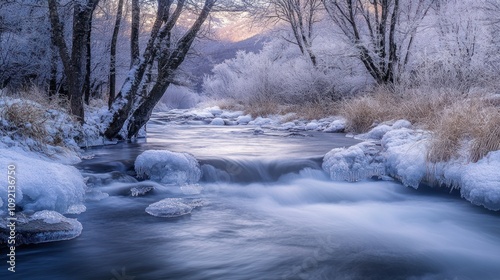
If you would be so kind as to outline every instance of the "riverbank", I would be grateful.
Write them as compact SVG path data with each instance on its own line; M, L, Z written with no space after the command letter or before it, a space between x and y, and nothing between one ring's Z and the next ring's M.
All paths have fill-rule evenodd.
M88 193L92 193L88 176L79 172L73 165L81 160L80 146L110 144L101 138L98 127L90 127L99 121L99 109L89 115L89 123L84 126L84 137L77 135L74 121L64 112L45 108L34 102L17 99L9 99L2 102L3 108L15 108L14 119L3 118L4 129L0 144L2 168L7 170L8 166L15 164L20 173L17 179L19 187L16 191L16 204L23 223L19 230L27 229L49 233L38 239L22 241L26 243L34 243L68 239L78 236L81 232L81 225L69 220L60 214L76 214L85 211L85 200ZM346 135L364 142L351 147L335 148L324 156L322 168L332 180L357 181L375 177L385 180L392 178L409 187L418 188L422 183L459 189L462 197L474 204L493 210L500 210L500 179L497 170L500 170L500 151L491 151L477 161L472 161L468 149L473 147L473 141L461 141L463 151L445 161L430 161L436 134L406 120L397 120L376 124L366 133ZM150 123L157 125L212 126L249 126L251 135L273 135L278 137L313 138L313 133L333 133L351 131L352 119L331 116L314 120L299 118L293 113L263 117L254 117L244 111L224 110L217 106L185 110L173 110L156 112ZM38 118L16 124L13 120L21 119L28 105ZM8 192L3 190L0 194L0 205L8 205ZM2 216L5 220L8 212L2 212ZM41 118L44 122L35 123ZM55 228L61 229L53 234ZM5 234L9 230L3 227ZM80 139L79 145L75 139Z

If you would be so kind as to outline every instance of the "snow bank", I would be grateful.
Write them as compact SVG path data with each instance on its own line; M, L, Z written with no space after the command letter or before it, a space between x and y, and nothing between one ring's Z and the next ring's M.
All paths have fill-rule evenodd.
M86 186L83 178L79 171L74 167L35 158L32 153L15 151L6 149L0 149L0 170L7 170L8 165L12 164L16 166L16 204L23 210L35 211L48 210L53 210L62 213L73 212L77 209L83 209L79 205L83 202ZM7 198L7 188L0 188L0 198L5 202Z
M192 155L185 153L178 153L165 150L150 150L144 152L138 156L135 162L135 171L139 177L145 177L155 181L167 184L190 184L198 182L201 177L201 171L199 163Z
M161 217L171 218L178 217L190 214L194 208L203 206L203 202L199 199L187 198L167 198L152 204L147 207L145 211L152 216Z
M387 174L401 181L406 186L410 186L417 189L420 183L425 178L427 170L426 158L428 145L430 138L430 134L420 130L413 130L404 128L389 131L383 136L381 141Z
M364 142L347 148L339 148L333 149L324 156L322 168L328 173L333 180L343 180L352 182L376 176L380 176L384 175L384 171L383 158L379 155L380 147L377 147L374 143Z
M418 188L421 183L426 183L460 189L461 196L472 203L495 211L500 210L500 151L490 152L486 157L475 163L469 162L465 155L454 158L447 162L431 163L427 162L426 158L432 134L422 130L410 129L411 124L406 121L399 121L391 125L383 124L376 127L366 134L367 138L380 138L381 147L377 147L373 142L364 142L348 148L335 148L325 155L323 162L323 169L335 180L357 181L374 176L382 177L386 174L398 180L408 187Z
M494 151L496 152L491 152L485 157L476 163L466 165L460 175L460 189L462 197L468 200L474 204L483 206L488 209L497 211L500 210L500 151Z

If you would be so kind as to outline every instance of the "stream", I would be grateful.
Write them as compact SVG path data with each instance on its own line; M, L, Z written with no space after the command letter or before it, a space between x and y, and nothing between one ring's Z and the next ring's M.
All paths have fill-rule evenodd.
M157 116L148 123L148 138L136 142L86 149L86 159L76 167L86 174L134 174L133 162L144 150L163 149L178 152L188 152L196 157L202 166L203 176L198 186L187 188L168 186L137 197L124 190L124 183L109 182L95 187L110 195L106 198L86 200L87 211L79 215L66 215L80 221L84 227L81 236L73 240L19 247L17 251L17 271L14 276L5 269L0 272L0 279L231 279L498 279L500 274L500 214L474 206L447 189L435 189L423 187L418 190L407 188L396 182L371 180L354 183L332 181L321 169L322 156L333 148L354 145L357 141L344 135L308 131L296 133L266 129L258 134L253 126L172 125L167 119ZM169 197L199 198L204 206L194 209L190 215L174 218L153 217L144 211L148 205Z

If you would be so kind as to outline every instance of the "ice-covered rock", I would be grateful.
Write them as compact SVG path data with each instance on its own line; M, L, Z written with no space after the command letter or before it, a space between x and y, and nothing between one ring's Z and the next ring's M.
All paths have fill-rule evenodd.
M312 121L308 123L305 127L306 130L317 130L319 128L319 124L315 121Z
M155 189L154 188L153 186L145 185L141 185L130 188L130 192L131 196L135 197L139 196L143 196Z
M152 216L161 217L171 218L178 217L190 214L194 208L203 206L203 203L200 199L184 198L167 198L152 204L147 207L145 211Z
M333 149L324 156L322 167L330 176L334 180L343 180L352 182L370 178L374 176L383 176L385 173L383 161L383 157L380 156L380 148L373 143L367 142L363 142L347 148L337 148Z
M148 178L152 180L166 184L190 184L198 182L201 177L201 171L199 163L192 155L185 153L178 153L165 150L148 150L138 156L135 162L135 170L138 176Z
M408 128L408 129L412 128L412 123L406 120L402 119L403 120L397 120L392 126L393 129Z
M384 150L384 155L386 163L386 171L389 175L398 179L406 186L417 188L426 175L426 156L430 135L420 130L413 130L404 128L389 131L384 136L381 141L382 146Z
M461 181L460 190L461 196L476 205L481 205L488 209L497 211L500 210L500 151L496 151L494 152L490 152L487 156L475 163L468 164L461 173Z
M220 118L215 118L211 121L210 125L219 125L217 126L225 125L225 123L224 119Z
M235 119L243 115L245 113L242 111L224 111L220 116L221 118L234 119Z
M212 115L217 116L222 114L223 112L224 111L219 108L221 107L215 106L211 107L204 109L212 114Z
M249 122L253 120L252 119L251 115L244 115L242 116L238 116L236 120L239 125L245 125L249 123Z
M335 133L344 132L344 131L346 127L346 121L342 119L338 120L335 120L328 125L329 126L322 131L324 132L331 133Z
M258 117L254 120L249 122L248 124L251 125L263 126L264 125L269 125L273 123L273 120L269 118L266 118Z
M75 219L66 218L58 212L45 210L37 212L30 216L18 215L17 218L15 230L16 234L15 245L34 244L66 240L72 239L79 236L82 231L82 224ZM0 223L0 244L4 244L8 239L10 233L10 229L8 226L8 222L4 217Z
M363 134L358 135L356 138L361 139L381 140L384 135L388 132L392 130L392 127L388 125L384 124L383 124L375 127L368 132Z
M295 127L297 125L293 122L288 122L281 124L281 126L277 129L282 130L289 130Z
M29 153L23 153L9 149L0 149L0 169L7 170L9 165L15 166L16 194L16 205L23 210L35 211L48 210L53 210L62 213L66 213L72 205L77 205L83 203L86 186L83 178L79 171L74 167L30 157ZM8 194L6 186L0 189L0 196L4 202L7 201Z

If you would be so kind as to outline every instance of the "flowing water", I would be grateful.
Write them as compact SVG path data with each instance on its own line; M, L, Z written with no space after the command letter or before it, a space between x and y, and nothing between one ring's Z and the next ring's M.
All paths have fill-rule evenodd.
M144 196L132 197L124 189L124 183L108 182L99 188L111 195L107 199L86 201L87 211L76 216L84 228L81 237L68 241L20 247L17 251L16 277L4 270L0 271L1 279L301 279L500 279L500 214L477 207L444 190L423 188L417 191L389 181L367 181L356 183L332 182L321 169L321 157L332 148L351 145L357 142L338 134L313 133L293 134L269 130L256 136L251 126L218 127L210 126L168 125L159 117L150 122L147 140L87 150L86 154L91 158L76 166L87 174L117 172L133 175L133 161L143 150L164 149L193 154L201 163L204 174L199 186L187 191L178 187L160 188ZM204 206L196 209L188 216L171 219L151 216L144 211L148 205L168 197L194 197L202 199Z

